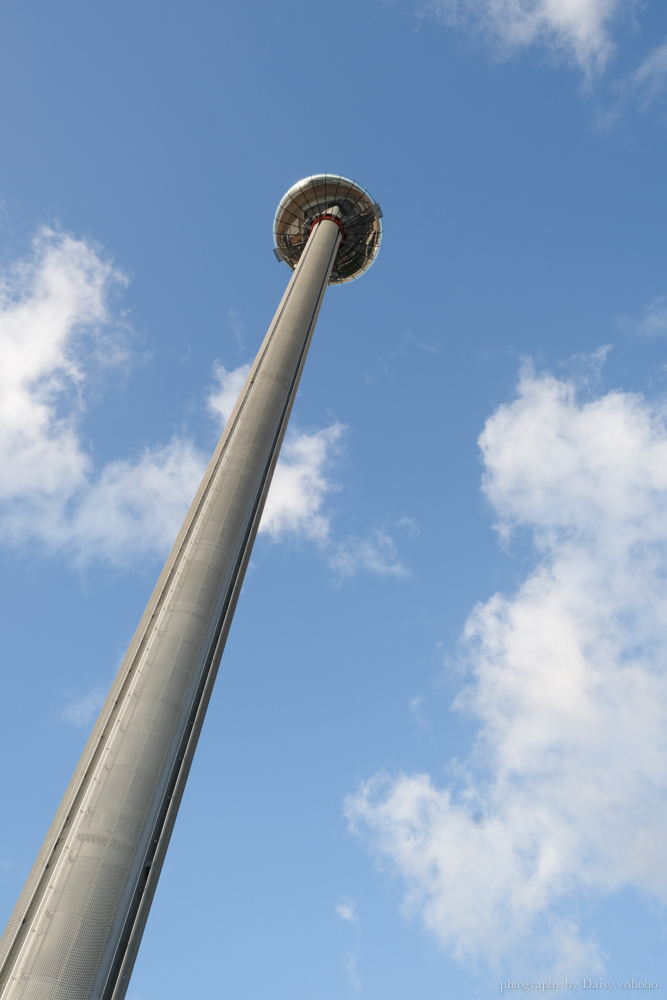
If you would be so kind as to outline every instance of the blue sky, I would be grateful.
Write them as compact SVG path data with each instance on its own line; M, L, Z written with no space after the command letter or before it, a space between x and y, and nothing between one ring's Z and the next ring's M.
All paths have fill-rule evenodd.
M0 921L8 917L228 412L289 277L271 252L272 213L287 187L312 172L341 172L367 187L384 210L384 242L376 264L359 282L329 289L131 987L131 1000L194 996L298 1000L491 998L506 980L592 983L648 980L667 992L667 310L665 161L667 150L667 8L658 0L364 0L337 4L89 3L7 2L0 16L0 464L0 529L4 659L0 761Z

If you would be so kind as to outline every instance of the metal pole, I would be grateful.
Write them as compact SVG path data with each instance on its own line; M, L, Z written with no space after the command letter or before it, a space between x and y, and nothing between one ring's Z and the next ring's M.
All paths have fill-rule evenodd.
M294 273L218 445L0 943L0 1000L121 1000L125 995L258 526L315 326L342 234L334 207L326 217L316 220Z

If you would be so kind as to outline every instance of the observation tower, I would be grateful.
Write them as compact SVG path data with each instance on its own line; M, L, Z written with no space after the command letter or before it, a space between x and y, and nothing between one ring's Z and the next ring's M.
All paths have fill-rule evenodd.
M355 279L372 265L381 244L381 211L366 191L345 177L323 174L307 178L290 189L279 204L274 221L275 252L294 272L236 403L7 926L0 942L0 1000L122 1000L125 996L193 757L326 287Z

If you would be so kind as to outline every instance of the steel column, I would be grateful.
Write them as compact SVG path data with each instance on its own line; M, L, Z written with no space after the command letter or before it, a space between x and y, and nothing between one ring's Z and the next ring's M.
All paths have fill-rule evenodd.
M0 943L0 1000L123 1000L172 829L323 297L342 235L339 223L326 217L316 223L218 445Z

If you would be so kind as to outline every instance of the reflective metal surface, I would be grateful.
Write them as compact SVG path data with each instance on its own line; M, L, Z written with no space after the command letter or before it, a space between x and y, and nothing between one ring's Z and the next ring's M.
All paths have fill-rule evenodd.
M314 220L327 215L334 206L339 210L333 214L340 224L342 238L328 284L345 283L358 277L371 266L378 253L382 238L381 210L368 193L353 181L339 175L318 174L298 182L284 196L277 209L274 222L275 254L294 270L305 247Z

